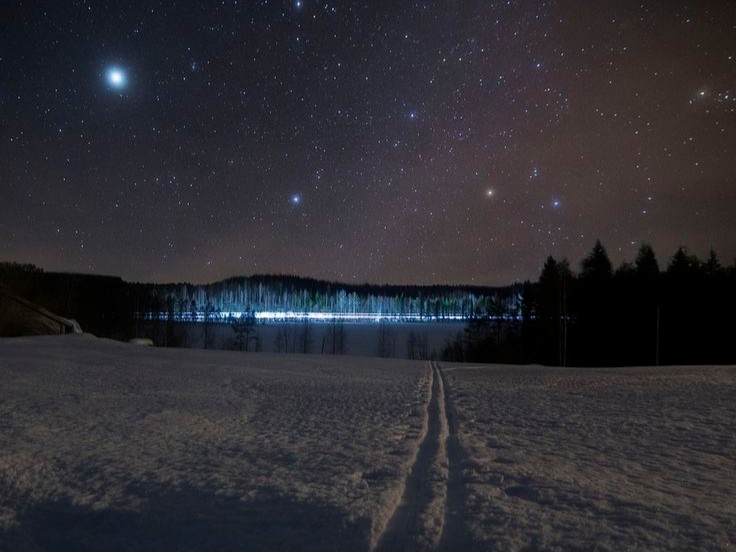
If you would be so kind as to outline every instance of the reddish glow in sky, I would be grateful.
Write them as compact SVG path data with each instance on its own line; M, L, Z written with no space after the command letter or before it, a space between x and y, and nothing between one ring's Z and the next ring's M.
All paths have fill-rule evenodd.
M663 264L681 243L703 257L711 246L729 263L736 255L736 6L724 1L600 2L538 1L350 2L292 2L171 3L167 2L46 2L4 8L0 82L0 226L2 259L36 263L48 269L105 273L142 281L210 281L235 274L288 273L353 282L502 284L537 276L547 254L578 261L600 237L615 262L633 258L642 240L652 243Z

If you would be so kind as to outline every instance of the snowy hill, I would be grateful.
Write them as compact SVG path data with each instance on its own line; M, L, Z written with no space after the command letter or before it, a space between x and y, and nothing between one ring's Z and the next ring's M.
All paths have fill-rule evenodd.
M0 284L0 336L47 335L54 335L70 333L81 333L82 331L76 321L61 317L12 293L4 286Z
M0 339L0 550L222 550L571 549L722 549L734 544L736 511L735 421L736 368L570 370L518 367L439 366L423 362L311 355L277 355L139 347L82 335Z

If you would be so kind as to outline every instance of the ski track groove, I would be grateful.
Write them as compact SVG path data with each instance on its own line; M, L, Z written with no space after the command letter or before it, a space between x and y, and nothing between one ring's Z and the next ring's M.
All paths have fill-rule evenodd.
M378 539L374 551L422 551L455 549L463 530L462 523L463 491L459 468L459 445L454 435L454 427L448 414L449 406L444 377L437 363L430 361L430 396L426 406L426 430L419 444L416 456L405 480L402 497Z
M448 472L447 488L443 531L436 549L441 552L458 550L467 551L475 549L464 524L466 491L463 481L462 466L465 458L458 437L458 429L450 391L445 375L438 366L436 371L443 384L445 416L448 430L446 444Z

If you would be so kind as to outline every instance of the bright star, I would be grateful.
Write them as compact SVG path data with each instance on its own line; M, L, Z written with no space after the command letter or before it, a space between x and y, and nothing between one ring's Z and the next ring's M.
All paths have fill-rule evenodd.
M292 204L295 205L296 205L300 204L301 200L301 195L299 194L293 194L290 199Z
M113 88L120 89L124 87L126 83L126 76L123 70L115 67L108 69L106 76L108 82Z

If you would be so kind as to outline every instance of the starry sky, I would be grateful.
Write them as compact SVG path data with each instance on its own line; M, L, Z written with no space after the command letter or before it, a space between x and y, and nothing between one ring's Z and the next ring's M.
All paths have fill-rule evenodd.
M35 263L47 269L118 275L132 281L209 281L240 274L285 273L349 282L501 285L537 276L546 256L569 257L574 267L599 237L615 263L633 259L642 241L652 243L663 265L680 244L703 258L712 246L727 264L736 257L736 3L729 0L606 1L352 0L222 1L50 1L6 2L0 8L0 259Z

